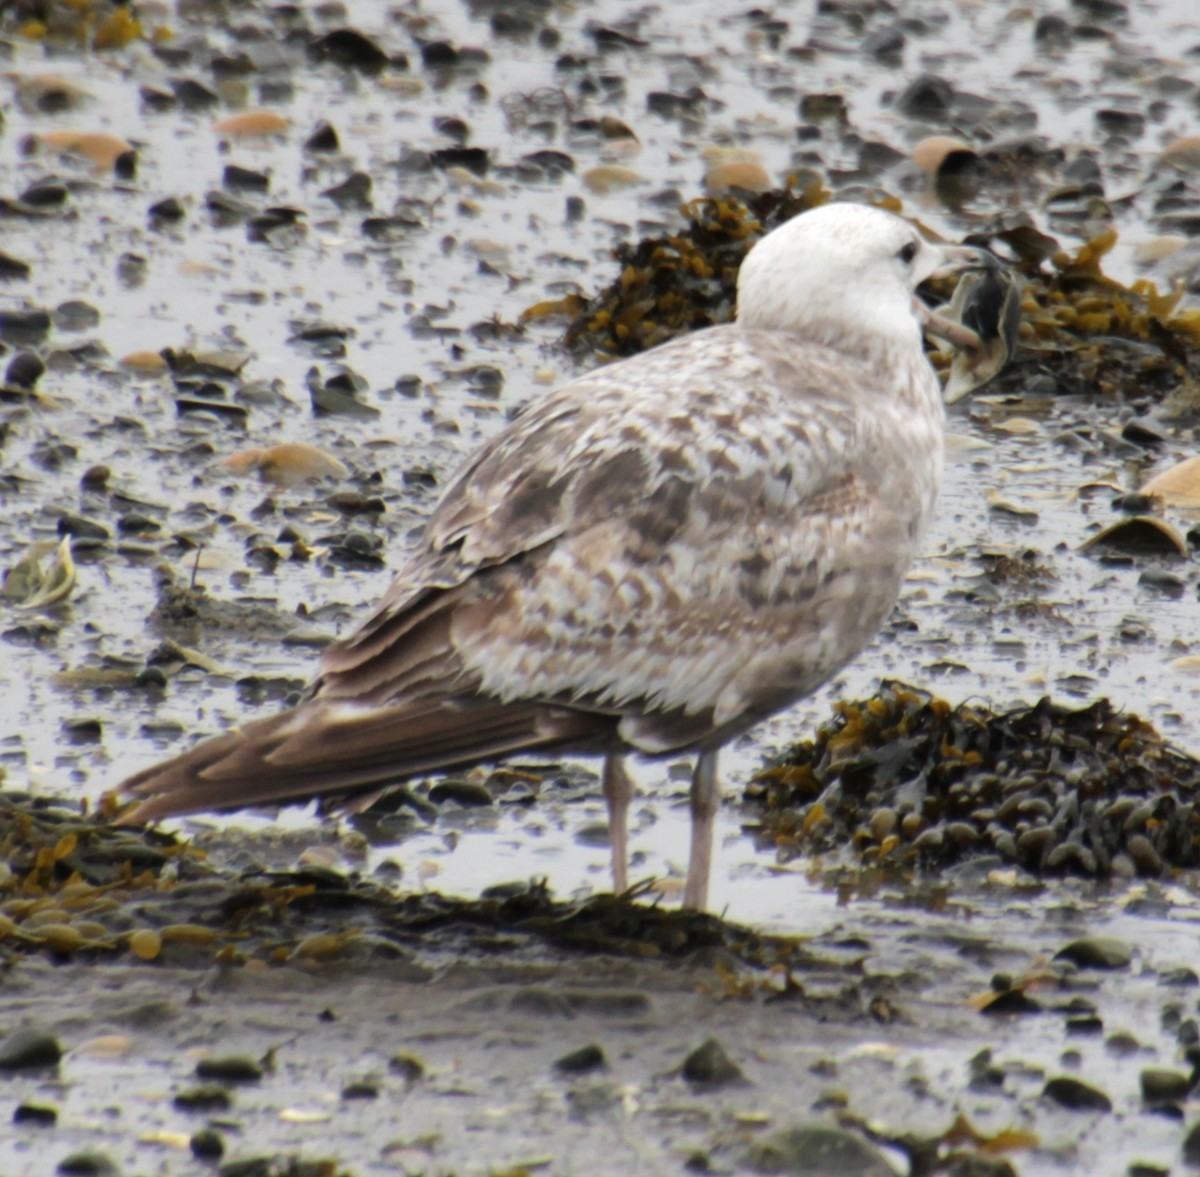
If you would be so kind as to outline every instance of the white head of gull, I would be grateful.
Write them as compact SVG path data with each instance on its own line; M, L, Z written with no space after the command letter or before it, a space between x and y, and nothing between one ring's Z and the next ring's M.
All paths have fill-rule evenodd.
M627 888L626 816L632 790L623 757L697 755L691 792L692 844L684 903L706 906L718 793L717 758L723 744L819 687L867 645L887 617L934 508L942 467L943 413L938 384L922 350L922 327L932 327L913 290L936 270L976 265L976 251L934 247L904 220L876 208L834 203L799 215L757 242L741 266L736 323L704 330L588 374L535 402L467 460L447 486L421 538L375 612L354 633L327 649L304 701L288 711L229 730L124 781L120 790L141 800L122 820L131 823L204 810L367 795L409 778L540 752L601 755L610 823L614 887Z

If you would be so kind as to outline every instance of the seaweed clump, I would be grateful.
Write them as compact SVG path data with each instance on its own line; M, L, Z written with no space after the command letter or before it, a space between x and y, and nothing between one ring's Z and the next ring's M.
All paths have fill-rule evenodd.
M1109 228L1072 253L1062 249L1054 238L1040 234L1022 217L1013 226L1000 222L968 237L968 243L989 245L1001 241L1018 259L1017 268L1023 279L1021 345L1000 384L1004 387L1028 389L1048 380L1055 393L1112 399L1135 392L1157 400L1195 378L1190 363L1200 344L1200 308L1183 305L1183 287L1163 293L1150 279L1139 279L1128 286L1103 273L1102 261L1118 241L1117 229Z
M785 858L847 850L863 864L948 866L988 854L1036 873L1098 877L1159 876L1169 869L1200 865L1200 762L1168 745L1152 725L1102 699L1076 710L1044 699L997 713L981 705L955 705L893 680L868 700L838 704L835 719L749 782L745 799L766 809L762 827Z
M1020 342L998 387L1108 398L1136 393L1156 400L1200 381L1192 366L1200 350L1200 308L1183 306L1183 288L1162 292L1147 278L1126 285L1103 273L1102 261L1117 242L1117 231L1111 227L1072 252L1035 227L1028 213L1007 213L977 225L964 242L994 248L1011 257L1022 282ZM696 329L728 321L733 317L738 267L749 248L765 233L794 216L831 199L831 192L818 180L801 190L790 188L693 200L681 209L687 221L680 231L617 246L618 277L590 299L570 298L530 307L525 320L566 312L570 317L562 343L572 353L607 359L631 355ZM903 215L901 200L876 191L876 204ZM951 283L931 284L936 296L950 298Z
M270 837L261 843L230 828L213 839L209 855L181 837L153 830L113 827L113 805L94 817L69 801L0 790L0 971L30 953L83 962L124 958L179 967L320 966L347 961L394 971L403 960L416 980L427 974L419 958L544 956L545 951L679 959L701 950L722 949L759 968L795 959L796 943L729 924L713 915L638 902L644 889L572 902L559 902L538 882L496 888L477 899L461 899L430 892L398 893L358 874L314 866L275 870L265 862L275 851Z
M598 295L576 307L563 342L571 352L610 358L630 356L693 330L729 321L733 317L738 269L744 256L761 236L798 214L828 201L829 192L816 182L799 192L786 187L758 194L696 199L682 208L688 223L678 232L617 246L615 256L621 268L618 277ZM525 312L528 319L560 309L556 304L542 304Z

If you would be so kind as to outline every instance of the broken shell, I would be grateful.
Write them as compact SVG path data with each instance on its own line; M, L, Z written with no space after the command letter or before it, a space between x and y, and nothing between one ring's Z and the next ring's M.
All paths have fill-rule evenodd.
M26 112L56 113L80 107L90 101L93 95L67 78L50 75L35 75L17 78L15 85L17 101Z
M944 317L974 331L982 342L978 349L957 352L952 362L944 393L946 404L952 404L990 381L1006 366L1017 346L1021 314L1021 284L1016 274L993 258L984 269L966 273L959 282Z
M1168 506L1186 509L1200 509L1200 455L1184 460L1153 477L1139 488L1139 494L1150 497Z
M1095 547L1105 547L1138 554L1165 554L1186 558L1189 553L1186 539L1181 532L1167 521L1148 515L1136 515L1119 520L1103 528L1080 545L1079 551L1085 551Z
M942 135L933 135L922 139L913 148L912 157L917 166L930 175L938 175L957 174L978 161L978 155L968 144L954 137Z
M71 538L68 534L58 543L55 557L44 572L40 566L40 557L46 546L40 543L32 545L15 566L6 572L0 592L21 609L37 609L66 599L74 587L76 579L76 570L71 551Z
M217 467L239 474L257 473L262 480L287 488L307 479L331 478L342 479L348 475L350 469L338 459L315 446L304 443L288 442L265 449L251 448L229 456L216 463Z
M128 354L121 358L119 362L122 367L144 374L156 374L166 372L169 367L164 357L157 352L151 351L137 351Z
M634 170L618 165L599 165L584 172L581 178L585 186L594 193L604 195L623 190L644 182L643 177Z
M118 158L134 150L133 145L115 135L102 132L86 132L67 130L39 132L38 139L61 154L81 156L90 161L97 170L105 170L113 167Z
M705 190L709 196L721 196L737 190L758 193L769 191L773 186L770 176L763 164L750 160L719 163L710 168L705 175L704 180Z
M1161 157L1164 162L1182 171L1191 172L1200 171L1200 135L1193 135L1174 140L1163 149Z
M274 112L263 110L239 112L217 122L212 129L217 134L233 136L264 136L280 134L288 131L289 123L287 118Z

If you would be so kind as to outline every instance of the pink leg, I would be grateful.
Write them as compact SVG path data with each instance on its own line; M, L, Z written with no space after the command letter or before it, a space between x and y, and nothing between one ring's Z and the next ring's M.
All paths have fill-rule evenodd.
M722 802L717 771L718 754L716 750L699 753L692 780L690 802L692 822L690 859L682 906L699 910L706 909L712 856L715 816Z
M607 804L611 853L613 889L618 895L628 890L628 855L627 822L628 808L634 792L634 784L626 772L623 760L620 756L610 755L605 758L602 777L603 793Z

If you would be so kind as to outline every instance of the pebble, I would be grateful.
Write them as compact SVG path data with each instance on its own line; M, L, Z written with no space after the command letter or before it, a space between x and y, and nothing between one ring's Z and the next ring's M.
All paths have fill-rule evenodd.
M1147 1102L1155 1102L1181 1100L1186 1098L1192 1087L1191 1077L1182 1072L1166 1068L1144 1068L1139 1075L1142 1098Z
M252 1082L260 1081L265 1073L261 1064L246 1056L228 1056L200 1060L196 1067L195 1073L198 1078L229 1083Z
M437 783L430 788L427 795L430 802L439 805L450 802L469 808L487 807L496 804L493 796L485 786L472 781L457 779L449 779Z
M73 1177L115 1177L120 1171L115 1162L104 1153L91 1150L83 1150L70 1154L61 1160L56 1168L56 1173Z
M417 1055L407 1051L398 1051L389 1060L389 1069L400 1075L409 1083L417 1082L423 1078L426 1072L426 1063Z
M189 1144L193 1156L200 1160L215 1160L224 1155L225 1149L224 1140L216 1130L211 1128L205 1128L192 1135Z
M730 1058L716 1038L710 1038L687 1056L682 1065L681 1074L686 1081L700 1087L716 1088L746 1082L745 1077L740 1069Z
M30 1027L15 1030L0 1043L0 1070L14 1070L27 1068L56 1066L62 1057L63 1051L58 1039L46 1032Z
M746 1150L745 1161L754 1172L766 1174L793 1174L811 1177L895 1177L895 1170L878 1150L851 1132L820 1123L798 1125L782 1129L754 1143Z
M214 1085L206 1085L179 1092L173 1098L173 1106L181 1111L201 1113L216 1112L228 1110L232 1105L232 1098L225 1088Z
M58 1120L58 1110L51 1106L28 1103L21 1103L15 1109L13 1115L13 1124L29 1124L41 1126L53 1126Z
M1126 968L1132 962L1133 948L1121 940L1111 937L1096 936L1083 938L1070 942L1057 953L1054 959L1066 960L1082 968L1109 969L1109 970Z
M556 1060L554 1064L555 1069L566 1074L582 1074L605 1067L607 1063L603 1050L598 1044L591 1043L572 1051Z
M1047 1081L1043 1090L1043 1096L1067 1110L1076 1111L1095 1111L1112 1112L1112 1102L1103 1091L1072 1076L1058 1076Z

